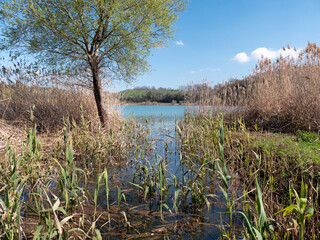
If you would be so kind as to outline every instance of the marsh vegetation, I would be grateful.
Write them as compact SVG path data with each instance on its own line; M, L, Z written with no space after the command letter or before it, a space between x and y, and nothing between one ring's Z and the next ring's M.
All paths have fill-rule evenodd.
M116 108L109 107L110 124L108 128L102 128L96 115L94 97L84 90L62 86L41 87L23 81L2 84L0 107L1 112L0 197L0 236L5 239L179 239L318 239L320 235L319 206L320 148L318 94L318 55L320 51L316 45L310 43L296 62L289 58L281 58L273 63L263 59L255 73L244 82L229 83L218 88L190 88L184 95L197 107L186 107L185 114L167 120L164 114L156 117L124 118ZM114 94L110 94L107 103L112 107L118 102Z

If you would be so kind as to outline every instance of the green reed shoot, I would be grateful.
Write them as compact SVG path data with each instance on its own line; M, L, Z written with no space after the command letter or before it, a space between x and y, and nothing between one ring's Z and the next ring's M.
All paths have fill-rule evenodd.
M28 206L27 204L28 209L35 213L39 216L39 223L35 232L33 239L61 239L65 240L70 238L70 233L76 231L84 233L82 229L78 228L74 228L70 229L68 224L70 220L75 217L76 214L68 215L64 208L61 204L60 199L55 195L39 180L36 185L37 187L37 192L31 192L30 194L34 200L34 206ZM58 217L59 213L63 214L64 217L61 221ZM53 197L53 199L47 194L50 193Z
M26 183L26 178L21 176L19 169L21 158L17 157L8 143L6 154L6 159L4 159L7 165L8 173L3 174L2 179L4 186L0 190L0 224L1 228L0 231L0 235L4 235L8 239L22 239L21 218L20 214L22 205L22 196ZM4 197L2 200L2 196Z
M23 165L26 174L30 176L31 180L36 179L40 176L41 172L40 170L41 168L40 166L42 158L43 157L41 153L42 147L41 140L40 142L37 138L37 126L38 125L34 124L34 127L29 129L27 132L27 137L24 148L24 151L22 155ZM34 105L30 110L30 119L33 123L34 119L34 114L33 116L34 109Z
M308 202L307 197L307 193L308 187L304 182L302 179L301 186L300 197L294 188L293 190L296 201L296 204L293 204L287 207L280 211L280 212L284 212L283 217L287 216L289 213L293 213L297 214L297 219L292 220L299 224L299 236L300 240L304 240L306 219L314 215L314 209L313 205L312 205L307 208Z
M81 198L82 196L86 191L85 189L80 187L78 181L78 177L77 173L79 172L83 174L85 177L85 183L86 181L86 177L85 172L81 169L76 167L74 161L73 163L74 158L72 145L72 141L71 140L68 146L67 146L65 155L66 159L66 164L67 165L63 166L56 160L55 160L58 165L59 165L60 169L60 173L59 186L65 201L66 206L66 210L67 209L71 208L71 210L79 203L81 202Z
M105 190L106 194L107 208L108 213L110 209L109 208L109 188L108 177L108 173L106 167L104 170L104 176Z
M102 179L103 175L104 177L104 172L101 174L99 174L97 180L95 189L94 194L94 219L95 221L97 207L98 203L98 199L100 187L100 183Z
M250 235L250 239L255 239L259 240L266 239L275 239L273 226L271 225L270 220L272 220L267 217L264 207L264 203L263 198L259 184L257 178L256 181L256 201L255 205L258 213L258 218L251 219L247 216L254 216L254 214L252 213L250 208L248 208L248 212L247 214L242 211L238 211L244 218L249 235L248 237L246 233L243 233L246 240Z

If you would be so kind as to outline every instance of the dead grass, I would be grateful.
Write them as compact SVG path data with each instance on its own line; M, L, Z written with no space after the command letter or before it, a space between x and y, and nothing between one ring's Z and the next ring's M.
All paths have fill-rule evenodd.
M281 57L273 61L263 58L258 63L253 73L242 80L234 80L222 85L211 88L209 83L203 84L194 84L194 88L190 88L187 94L191 95L187 98L200 105L236 106L238 111L232 111L232 114L224 117L229 117L234 120L240 117L244 119L247 127L256 128L270 131L289 132L293 133L299 130L313 131L318 132L320 130L320 49L315 43L309 43L307 47L300 52L297 59L290 57Z
M247 125L256 125L264 129L271 130L276 130L286 132L294 132L298 130L316 131L320 130L320 59L320 48L315 44L309 43L307 47L301 52L296 60L291 57L285 58L281 57L274 62L267 59L261 60L255 71L248 79L252 86L243 102L244 110L244 118Z
M62 127L63 118L67 118L79 124L81 120L81 115L80 106L82 106L84 116L92 122L96 122L98 125L98 116L94 97L91 91L85 89L68 87L68 88L49 87L29 86L25 84L15 84L9 85L2 83L0 86L0 118L10 125L26 128L34 124L30 120L30 110L34 105L34 121L37 125L38 132L48 132ZM121 115L117 108L118 104L117 95L110 93L106 93L106 103L110 118L110 126L113 127L119 126Z
M24 138L24 133L20 128L10 125L6 123L2 120L0 120L0 156L4 154L5 149L8 142L9 140L12 144L13 146L14 142L16 144L21 143ZM17 147L19 146L14 146Z
M0 88L0 99L5 99L0 104L0 116L9 123L15 125L28 125L30 117L30 113L28 112L34 105L34 120L37 124L40 130L47 130L52 129L58 126L61 126L63 117L68 117L78 123L81 117L80 109L80 105L82 105L84 110L85 115L91 118L95 115L96 112L93 98L89 93L77 91L72 89L65 90L54 87L48 87L28 86L24 84L20 84L8 85L2 84Z
M72 122L80 123L82 114L92 122L99 122L95 100L92 91L91 86L87 84L83 84L83 82L88 82L86 77L81 75L69 77L59 73L53 73L45 69L39 70L25 60L19 59L13 59L5 63L0 59L0 83L0 119L11 125L18 126L25 129L33 125L30 120L30 110L34 105L34 121L38 127L38 132L50 131L61 128L63 118L68 118ZM110 121L109 125L111 128L119 126L121 115L117 107L119 104L117 94L105 92L105 103L109 116ZM82 105L82 112L79 110Z

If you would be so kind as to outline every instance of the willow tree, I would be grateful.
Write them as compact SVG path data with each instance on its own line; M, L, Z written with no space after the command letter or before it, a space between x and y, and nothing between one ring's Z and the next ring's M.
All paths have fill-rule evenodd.
M174 25L179 15L185 8L187 0L0 0L1 49L17 50L21 53L30 54L42 65L59 73L70 74L74 69L90 72L88 80L93 90L100 120L103 126L108 123L108 114L104 106L103 81L118 79L128 81L134 80L137 76L148 70L149 66L147 59L151 49L165 46L172 36L174 29Z

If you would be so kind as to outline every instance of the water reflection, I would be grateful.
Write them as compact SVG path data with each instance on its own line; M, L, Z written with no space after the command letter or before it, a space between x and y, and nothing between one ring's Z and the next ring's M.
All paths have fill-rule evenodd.
M191 113L195 111L200 111L199 107L171 106L137 105L129 105L124 107L122 111L124 116L128 118L131 117L136 121L143 125L151 128L150 142L151 140L154 144L154 151L149 160L150 161L156 162L157 158L153 156L157 155L163 158L168 166L168 180L174 182L173 175L182 182L184 178L188 178L188 169L181 164L180 163L180 149L175 133L175 126L184 116L186 112ZM223 203L212 201L210 211L206 209L201 213L202 217L200 222L197 220L196 226L192 225L197 229L189 234L182 234L184 239L218 239L220 236L220 227L221 222L228 222L228 218L227 209ZM186 207L186 214L176 215L166 218L166 221L174 223L178 221L192 222L193 211L188 204ZM148 207L150 211L159 211L159 207L156 202L150 202ZM135 204L143 206L143 203L131 196L130 198L131 204L135 205ZM154 219L149 227L153 227L161 226L161 221ZM217 190L217 199L223 199L222 195ZM172 202L168 203L170 210L174 207ZM199 219L199 212L194 212L196 215L196 219ZM212 106L205 109L208 111L212 110ZM169 194L174 194L173 188ZM170 236L170 239L175 239L175 236ZM186 228L184 231L189 232Z

